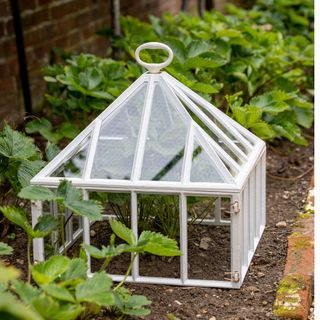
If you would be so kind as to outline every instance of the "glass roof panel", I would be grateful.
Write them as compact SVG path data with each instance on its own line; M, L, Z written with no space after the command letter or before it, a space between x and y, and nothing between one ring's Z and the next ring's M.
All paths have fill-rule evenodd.
M212 160L208 154L196 139L195 140L193 148L192 160L190 180L192 182L204 182L223 183L225 182L223 178L218 171L215 166Z
M84 139L67 160L54 171L50 176L53 177L64 177L77 178L81 178L84 171L85 164L88 156L88 152L90 144L91 138L91 134Z
M91 178L102 179L121 179L128 180L131 178L131 174L134 157L140 125L146 92L147 84L146 82L139 87L134 94L127 99L125 103L121 106L103 122L101 128L99 136L91 174Z
M188 129L187 125L181 118L175 108L167 98L159 84L156 84L155 86L148 131L142 168L141 179L144 180L181 181L181 176L183 159L185 150L185 146Z

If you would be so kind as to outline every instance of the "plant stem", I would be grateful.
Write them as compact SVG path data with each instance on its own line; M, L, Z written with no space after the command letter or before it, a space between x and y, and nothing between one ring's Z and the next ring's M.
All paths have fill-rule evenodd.
M28 283L32 282L31 281L31 239L28 235L27 246L27 254L28 270Z
M61 212L60 215L60 223L61 235L61 239L63 248L64 256L66 256L65 238L64 233L65 228L64 227L64 219L63 221L64 216Z
M128 277L130 273L133 266L134 261L138 254L139 253L135 252L133 257L128 268L124 278L123 279L113 290L114 291L115 291L123 285Z
M107 267L112 259L112 257L107 257L104 262L99 271L100 272L104 271Z

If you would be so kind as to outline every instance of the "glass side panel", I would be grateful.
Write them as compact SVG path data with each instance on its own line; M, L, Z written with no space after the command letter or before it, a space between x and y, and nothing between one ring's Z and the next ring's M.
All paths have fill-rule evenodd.
M192 157L191 173L190 178L190 182L206 182L223 183L224 181L217 169L216 170L215 165L207 153L197 141L196 139L195 139Z
M142 180L180 181L181 177L183 159L186 139L188 129L186 124L185 124L176 110L167 99L159 83L155 87L148 130L141 176Z
M89 135L83 140L75 151L71 156L50 175L50 177L62 177L77 178L81 178L84 171L84 169L87 157L91 139L91 135Z
M146 92L147 85L145 82L119 109L112 114L102 123L92 169L91 178L104 179L122 179L129 180L131 176L131 173L134 157L140 125Z

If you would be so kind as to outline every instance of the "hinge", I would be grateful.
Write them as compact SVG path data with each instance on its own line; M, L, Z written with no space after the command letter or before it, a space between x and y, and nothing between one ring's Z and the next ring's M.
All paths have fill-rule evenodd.
M225 275L229 275L231 277L227 278L225 278L223 279L231 282L239 282L240 278L239 273L238 271L233 271L235 272L225 272Z

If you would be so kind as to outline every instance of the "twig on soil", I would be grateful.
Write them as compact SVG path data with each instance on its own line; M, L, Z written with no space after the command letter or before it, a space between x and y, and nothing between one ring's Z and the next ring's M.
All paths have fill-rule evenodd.
M282 156L287 156L290 154L286 151L281 151L274 147L270 144L268 144L268 148L273 151L273 152Z
M273 179L289 181L294 181L300 179L309 173L314 169L314 166L313 166L308 169L308 170L301 174L297 176L291 177L284 177L273 175L269 173L267 173L267 176Z

